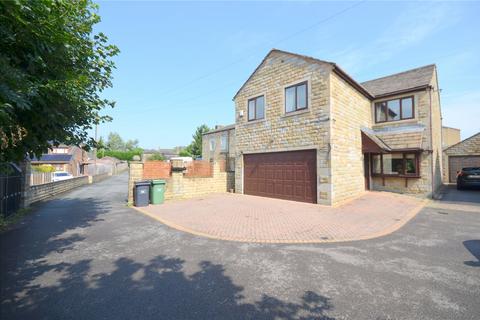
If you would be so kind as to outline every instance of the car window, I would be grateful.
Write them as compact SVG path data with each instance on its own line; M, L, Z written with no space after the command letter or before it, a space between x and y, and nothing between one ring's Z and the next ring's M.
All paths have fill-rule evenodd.
M60 177L63 176L68 176L68 173L56 173L55 175Z
M462 168L462 171L480 171L480 167L468 167L466 168Z

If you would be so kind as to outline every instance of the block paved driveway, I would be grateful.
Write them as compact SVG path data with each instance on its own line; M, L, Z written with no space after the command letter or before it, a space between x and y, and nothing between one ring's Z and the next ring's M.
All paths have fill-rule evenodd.
M174 230L132 209L125 207L127 177L123 175L73 191L38 207L24 222L0 236L1 245L0 276L1 283L0 318L5 319L477 319L480 312L480 191L471 191L471 201L462 203L466 212L447 207L425 208L403 228L388 236L365 241L319 244L254 244L207 239Z
M222 194L213 194L198 198L179 201L172 201L159 205L152 205L139 209L143 212L172 227L195 234L217 239L251 242L282 243L304 243L354 240L370 238L392 232L404 224L418 212L424 202L416 198L383 192L370 192L337 208L305 203L253 196L226 193Z

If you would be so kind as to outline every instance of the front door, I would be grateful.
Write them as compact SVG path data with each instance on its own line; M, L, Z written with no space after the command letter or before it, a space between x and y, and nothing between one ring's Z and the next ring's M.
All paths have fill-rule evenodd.
M365 190L370 190L370 155L369 153L365 153L364 156L364 176L365 186Z

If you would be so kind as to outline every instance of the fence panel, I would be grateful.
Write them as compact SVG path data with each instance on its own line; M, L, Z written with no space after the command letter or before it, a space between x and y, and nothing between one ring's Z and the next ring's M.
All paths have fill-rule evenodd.
M0 176L0 215L7 216L12 214L19 209L21 201L21 191L22 175L15 175L13 176Z
M35 172L30 174L30 185L39 185L51 182L53 181L53 173L49 172Z

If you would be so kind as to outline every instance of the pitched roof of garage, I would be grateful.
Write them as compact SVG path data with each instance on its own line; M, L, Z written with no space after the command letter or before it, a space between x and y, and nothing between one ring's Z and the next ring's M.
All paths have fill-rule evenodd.
M448 155L480 155L480 131L472 136L461 141L445 149L444 152Z

